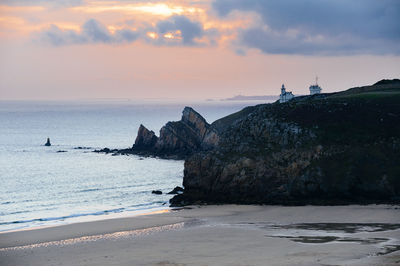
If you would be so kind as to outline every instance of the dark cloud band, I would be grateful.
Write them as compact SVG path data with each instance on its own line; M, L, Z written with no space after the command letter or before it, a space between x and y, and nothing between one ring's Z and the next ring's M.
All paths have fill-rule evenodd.
M356 53L377 54L400 54L400 49L397 44L400 39L400 1L396 0L331 0L286 0L282 1L274 0L215 0L212 5L214 10L222 17L229 15L232 11L247 12L253 12L259 15L262 21L261 25L240 31L239 36L239 43L246 47L259 49L266 53L293 54L352 54Z

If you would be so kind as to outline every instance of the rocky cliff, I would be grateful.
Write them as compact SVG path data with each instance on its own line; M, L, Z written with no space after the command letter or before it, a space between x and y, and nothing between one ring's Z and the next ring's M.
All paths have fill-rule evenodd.
M190 107L185 107L182 113L182 117L180 121L169 122L161 128L159 137L155 136L154 132L149 130L142 125L139 128L137 137L132 148L132 152L147 155L151 155L169 158L185 158L189 155L202 150L207 150L211 149L217 145L219 141L219 137L216 130L198 113Z
M400 201L400 81L380 81L372 86L360 87L337 93L298 97L284 104L274 103L250 107L214 122L211 127L219 134L218 146L211 150L197 152L185 161L183 185L185 189L184 194L175 196L171 201L172 205L183 205L196 202L301 204L310 203L324 204L333 203Z

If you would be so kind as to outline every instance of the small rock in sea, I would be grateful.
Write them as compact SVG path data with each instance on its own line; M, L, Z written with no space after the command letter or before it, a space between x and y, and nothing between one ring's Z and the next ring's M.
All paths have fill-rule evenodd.
M108 148L104 148L99 150L94 150L94 152L101 153L106 153L107 154L111 152L112 151Z
M184 190L182 187L176 186L173 190L167 193L168 194L182 194Z
M86 149L93 149L90 147L85 147L80 146L73 148L76 149L81 150Z
M158 190L153 190L152 193L153 194L161 195L162 193L162 191Z
M58 150L57 153L63 153L68 151L62 150Z
M47 138L47 143L46 141L45 146L51 146L50 139L51 138Z

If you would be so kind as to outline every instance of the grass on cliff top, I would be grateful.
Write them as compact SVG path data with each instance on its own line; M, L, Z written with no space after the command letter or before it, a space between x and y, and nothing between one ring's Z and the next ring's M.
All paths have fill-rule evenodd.
M395 97L399 97L400 95L400 90L392 90L388 91L376 91L361 93L352 94L340 96L338 97L342 98L359 98L372 99L376 98Z
M273 108L279 109L284 106L289 105L292 107L294 103L310 105L324 103L356 103L358 99L360 104L369 104L371 100L376 104L400 104L400 79L395 79L393 80L382 80L370 86L357 87L349 89L345 91L309 96L296 97L291 101L282 105L278 101L274 103L255 106L250 106L243 109L242 110L215 121L212 125L220 132L224 130L237 121L246 117L260 106L274 106Z
M294 122L304 126L318 128L318 131L323 133L323 142L333 142L345 144L375 142L390 138L398 138L400 135L400 83L353 88L343 92L328 94L324 97L323 96L306 98L300 101L292 101L288 103L274 107L272 111L278 119Z
M212 126L217 129L218 132L221 132L231 125L236 121L245 117L249 114L253 112L255 110L256 106L249 106L242 109L242 110L229 115L217 120L216 121L212 123Z
M267 117L273 117L278 120L296 124L317 130L323 137L322 142L333 142L342 144L374 142L390 138L398 138L400 135L400 82L389 83L390 81L386 81L382 84L354 88L341 92L309 96L297 97L287 103L281 104L277 102L270 104L264 104L245 108L240 111L220 119L213 123L220 129L224 130L233 125L237 121L245 118L250 114L256 114L255 119L263 119Z
M327 96L328 99L341 98L358 98L371 99L376 98L395 97L399 97L400 93L400 81L395 80L395 82L391 83L385 83L381 84L378 82L377 84L371 86L357 87L349 89L345 91L334 93Z

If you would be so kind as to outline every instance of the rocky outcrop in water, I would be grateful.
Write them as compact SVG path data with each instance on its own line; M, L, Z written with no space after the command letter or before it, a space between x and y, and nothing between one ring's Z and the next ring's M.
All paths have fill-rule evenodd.
M46 146L51 146L50 138L47 138L47 140L45 144L43 145Z
M182 113L182 117L180 121L169 122L161 128L159 137L155 136L154 132L141 125L138 131L138 135L132 148L132 152L144 155L150 155L171 158L185 158L189 155L201 150L206 150L211 149L218 144L219 138L216 130L198 113L190 107L185 107Z
M213 127L219 131L218 146L211 150L197 152L185 161L183 185L185 190L183 194L175 196L171 201L172 205L184 205L199 202L218 203L331 204L370 202L400 202L400 83L395 81L384 81L371 86L355 88L339 93L299 97L285 104L274 103L250 107L214 122Z
M217 146L219 141L218 126L214 126L207 123L205 119L191 107L185 107L182 113L182 117L180 121L169 122L161 128L159 137L156 136L154 132L148 129L142 124L139 127L137 136L132 148L122 149L113 149L105 148L98 150L94 150L94 152L116 155L123 155L132 154L144 156L153 156L168 159L177 159L182 160L195 153L201 151L211 150Z

